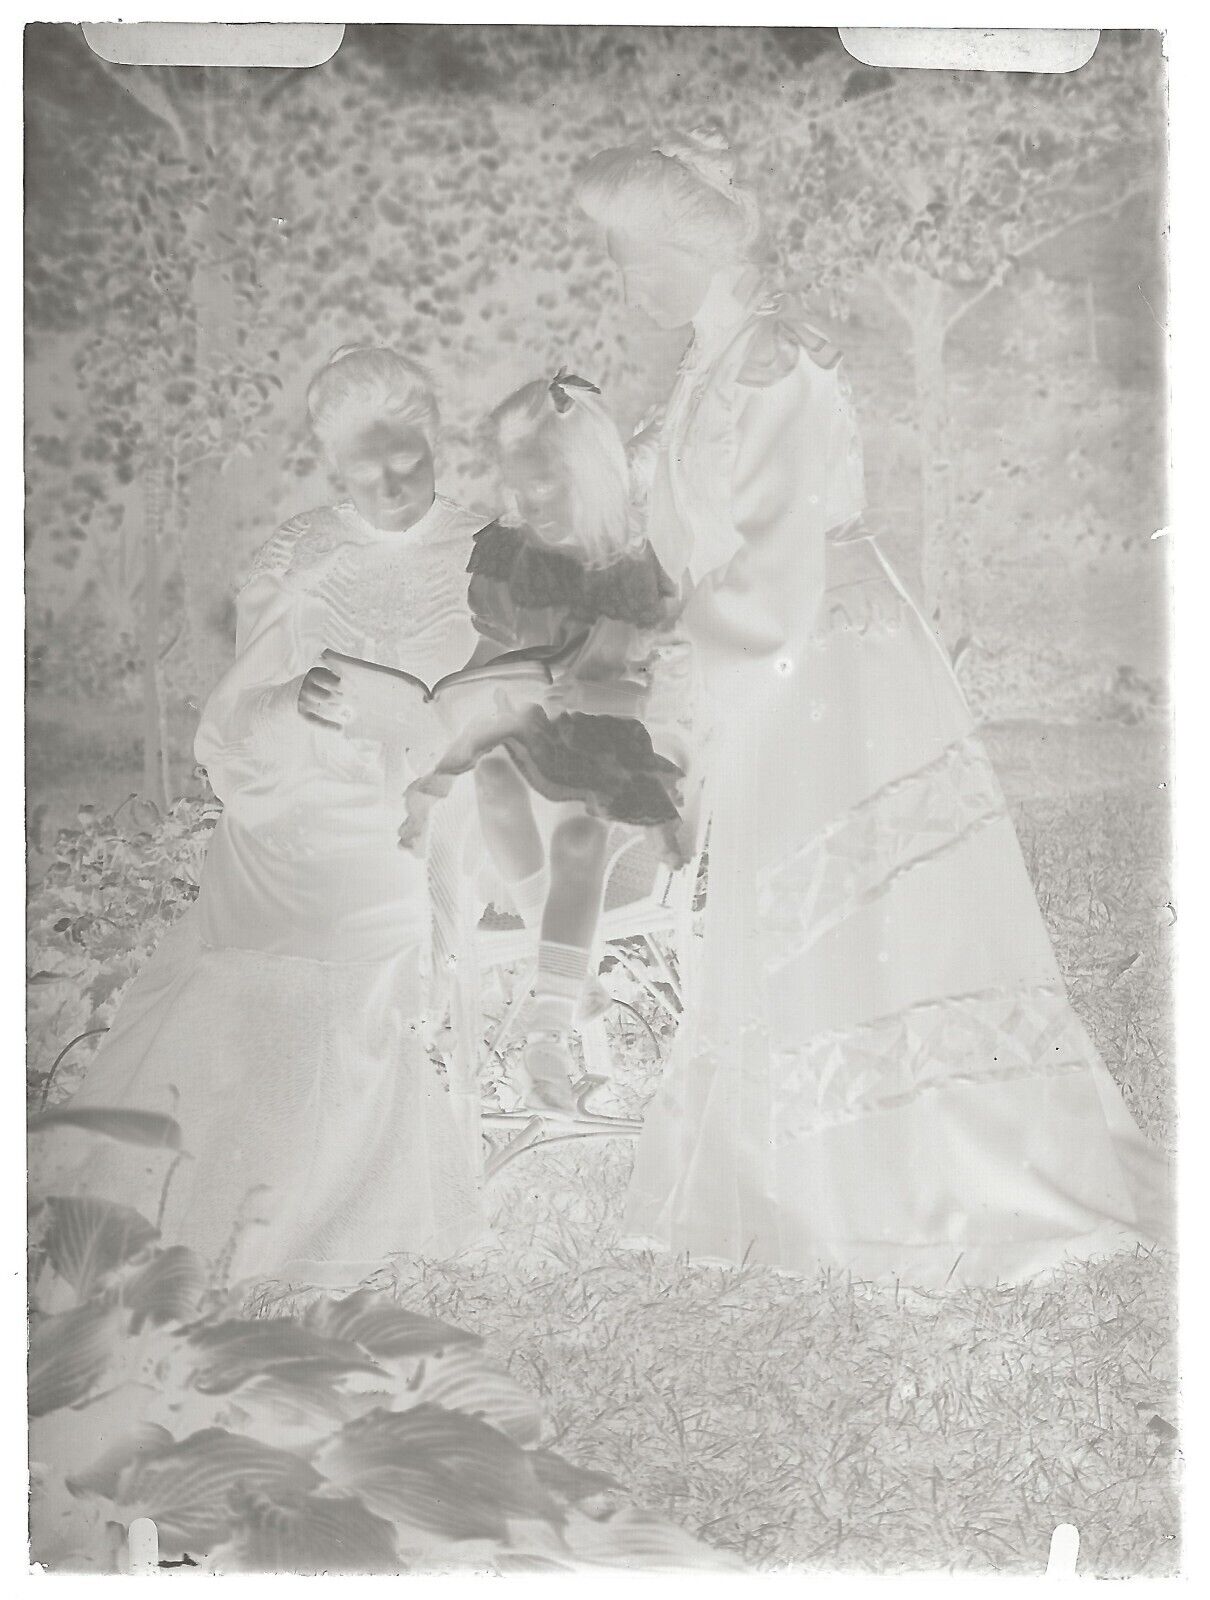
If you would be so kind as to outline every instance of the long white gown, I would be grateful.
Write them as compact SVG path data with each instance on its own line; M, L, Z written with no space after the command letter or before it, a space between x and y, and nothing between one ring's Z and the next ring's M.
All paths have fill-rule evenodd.
M386 743L308 722L296 710L301 678L327 648L405 668L428 682L466 662L477 641L466 606L466 566L480 519L439 497L423 519L404 533L380 533L348 506L316 511L287 523L260 553L238 603L237 659L204 708L195 750L225 808L209 848L198 902L166 935L135 982L74 1103L169 1112L180 1123L188 1156L173 1173L162 1236L221 1259L241 1216L254 1220L239 1231L231 1267L234 1277L281 1276L312 1284L356 1282L396 1253L446 1257L484 1234L477 1101L472 1080L425 1048L442 974L433 971L431 905L425 864L397 842L403 789L448 735L419 700L398 739ZM91 1149L75 1186L156 1215L166 1161L157 1154L72 1134L54 1137L52 1165L71 1171Z
M806 1274L830 1267L920 1285L1014 1281L1058 1263L1168 1236L1168 1162L1144 1140L1068 1000L999 787L945 655L859 521L864 499L861 451L835 349L775 297L753 284L712 291L666 413L652 496L650 537L666 568L694 586L683 618L698 664L706 812L710 819L705 933L691 979L691 999L667 1076L648 1109L627 1204L627 1241L723 1262L753 1261Z

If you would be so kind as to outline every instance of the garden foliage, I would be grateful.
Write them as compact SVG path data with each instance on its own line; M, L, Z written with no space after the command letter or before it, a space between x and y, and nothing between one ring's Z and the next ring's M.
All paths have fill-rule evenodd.
M181 1245L167 1244L139 1213L92 1196L34 1196L30 1245L32 1312L29 1363L33 1555L51 1570L120 1571L127 1527L144 1516L157 1526L161 1560L217 1571L376 1572L472 1567L500 1571L609 1567L722 1567L735 1564L677 1526L631 1506L616 1479L566 1460L548 1444L541 1403L488 1357L472 1332L409 1310L387 1293L366 1287L340 1297L320 1295L292 1314L248 1315L245 1286L225 1284L222 1271ZM34 1140L66 1119L100 1137L180 1148L180 1130L172 1120L116 1111L64 1109L33 1119Z

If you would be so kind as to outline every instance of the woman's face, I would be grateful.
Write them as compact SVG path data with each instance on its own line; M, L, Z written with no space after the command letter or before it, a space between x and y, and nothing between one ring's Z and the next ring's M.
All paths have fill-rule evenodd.
M513 493L519 515L526 525L541 538L553 543L567 537L571 529L572 506L569 488L549 449L539 441L530 440L504 452L501 462L501 475L504 486Z
M638 309L660 328L670 330L682 327L691 322L704 301L716 271L714 264L680 247L612 231L607 234L607 251L621 272L625 303Z
M344 433L329 447L336 472L362 518L383 531L403 531L417 522L432 506L435 490L434 467L431 447L426 435L417 426L387 418L380 418Z

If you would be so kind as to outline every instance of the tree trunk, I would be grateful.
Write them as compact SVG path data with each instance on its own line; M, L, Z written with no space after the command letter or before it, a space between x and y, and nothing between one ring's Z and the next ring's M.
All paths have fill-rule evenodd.
M233 508L224 503L224 483L217 461L207 461L190 469L184 498L181 550L184 599L200 681L190 687L200 706L227 664L227 654L212 615L229 562L227 542ZM235 295L221 259L226 254L219 234L233 232L231 185L219 186L195 249L200 259L214 258L215 264L203 267L194 276L193 291L196 320L195 370L204 384L230 364L236 350L237 320Z
M1088 357L1093 364L1099 363L1098 317L1096 302L1095 284L1091 277L1085 280L1084 296Z
M329 346L324 342L329 329L316 323L310 349L300 352L299 375L269 401L262 423L268 436L254 459L234 458L225 465L215 458L192 467L183 486L180 548L184 592L197 680L191 687L191 695L200 706L229 664L233 641L221 627L221 612L244 553L239 547L238 530L250 520L263 525L262 540L270 535L281 511L283 458L289 422L303 411L308 358ZM197 271L193 286L197 330L195 352L198 375L204 383L233 365L239 352L240 313L223 257L229 254L218 235L236 231L230 186L216 196L196 252L202 259L215 258L215 263Z
M140 628L143 697L142 716L143 775L142 788L144 797L152 800L162 809L166 808L168 783L159 661L162 624L162 583L160 565L160 550L163 516L163 466L153 442L142 476L144 567L141 587Z
M950 463L947 449L948 415L944 353L946 328L937 299L927 288L921 297L925 302L913 324L912 355L918 416L921 577L927 611L941 635L948 640L961 626L961 578L958 557L950 536Z

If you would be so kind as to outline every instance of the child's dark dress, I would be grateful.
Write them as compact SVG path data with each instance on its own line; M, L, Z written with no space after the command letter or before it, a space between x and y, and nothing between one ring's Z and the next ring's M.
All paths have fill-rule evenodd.
M649 733L636 714L617 714L618 695L640 713L647 692L641 681L659 635L666 633L674 613L676 591L647 544L603 568L586 567L577 552L545 543L525 528L491 524L476 534L469 564L468 602L476 630L504 651L542 644L562 644L587 631L588 637L559 680L566 709L552 716L541 706L521 705L480 730L409 791L409 809L415 814L416 793L441 794L453 774L468 771L490 750L505 749L531 788L552 801L582 803L590 813L605 820L651 829L667 859L679 867L684 858L679 840L682 769L655 751Z

